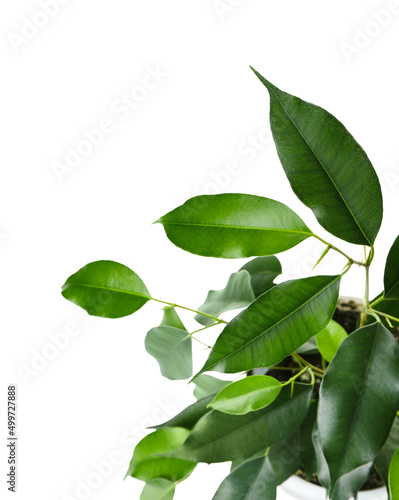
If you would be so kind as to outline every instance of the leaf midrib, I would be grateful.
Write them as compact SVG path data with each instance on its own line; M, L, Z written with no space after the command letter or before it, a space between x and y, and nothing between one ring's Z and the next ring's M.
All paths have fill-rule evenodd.
M77 286L89 288L93 288L101 290L104 290L131 295L138 297L147 298L145 299L151 300L152 296L147 296L139 293L121 289L119 289L111 287L107 287L99 285L94 285L72 282L71 283L67 283L63 286L62 291L65 291L72 286Z
M265 231L284 232L292 233L297 234L302 234L310 236L313 236L313 232L309 230L309 232L296 230L273 228L267 228L252 226L242 226L218 224L205 224L195 223L175 222L171 222L166 220L160 222L164 225L179 225L184 226L207 227L216 228L225 229L223 228L230 229L255 230Z
M269 85L271 90L283 109L286 114L295 127L306 144L317 160L328 177L335 188L359 229L371 247L372 244L360 225L357 220L351 209L345 199L343 195L338 188L335 182L331 176L321 160L316 153L307 140L304 136L301 130L297 124L287 110L280 99L278 95L274 90L273 86Z
M207 371L211 367L213 367L223 361L224 361L239 351L258 339L260 337L264 335L269 331L274 328L282 322L284 321L294 314L299 310L305 306L316 297L322 293L330 286L336 282L342 276L338 275L337 277L326 286L294 310L267 329L254 338L250 340L245 344L237 349L233 352L207 367L204 367L204 370L200 372Z

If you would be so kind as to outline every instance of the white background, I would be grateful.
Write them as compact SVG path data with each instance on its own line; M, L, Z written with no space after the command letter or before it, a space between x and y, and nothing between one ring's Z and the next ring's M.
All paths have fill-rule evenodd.
M372 296L381 291L384 259L399 230L397 213L399 188L398 114L399 110L398 34L399 12L372 22L378 12L392 7L389 1L223 0L64 1L50 19L43 18L41 3L34 0L2 0L0 9L1 37L1 113L0 244L2 405L6 397L7 384L18 384L19 397L19 496L23 499L138 499L143 483L130 478L122 482L134 446L145 427L165 420L193 401L191 384L162 379L157 363L144 351L144 334L161 321L160 304L150 303L133 316L116 321L89 317L62 297L59 289L68 276L89 262L106 258L124 263L140 275L154 297L198 308L209 289L223 288L230 274L244 262L206 259L183 252L168 241L161 226L151 223L195 194L214 192L243 192L275 198L291 206L315 230L330 241L337 241L319 228L311 212L293 196L268 133L268 94L247 66L251 64L280 88L324 107L341 119L370 155L381 180L386 212L376 247L377 254L372 281ZM176 500L190 498L211 499L229 465L199 466L190 479L178 486ZM286 278L306 276L323 248L315 241L307 241L281 256ZM68 147L75 150L87 131L97 128L104 118L113 129L80 163L61 175L53 164L65 162ZM356 269L343 280L342 294L363 295L363 275ZM331 254L315 272L337 273L346 261ZM128 113L121 113L120 99L132 90L142 101ZM2 486L5 491L6 419L2 410ZM96 486L96 465L113 462ZM195 369L203 363L206 354L198 344ZM356 259L363 249L340 243ZM61 331L66 345L57 348L52 338ZM188 329L196 326L190 315L182 315ZM212 343L217 332L207 331L202 338ZM145 76L154 71L162 72L158 82ZM143 81L155 88L142 92ZM234 176L226 170L233 161ZM32 20L44 26L32 29Z

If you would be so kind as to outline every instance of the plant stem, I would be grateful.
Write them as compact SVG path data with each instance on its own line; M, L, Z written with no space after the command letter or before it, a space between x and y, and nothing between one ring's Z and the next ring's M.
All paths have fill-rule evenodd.
M384 295L382 295L382 296L376 299L372 302L369 305L370 308L372 308L376 305L383 301L384 299Z
M283 386L284 386L288 385L292 383L299 377L305 373L305 372L310 370L310 368L311 367L307 366L304 368L298 373L292 377L287 381L286 382L281 384Z
M347 254L335 246L330 243L327 242L322 238L315 234L313 234L313 236L324 244L328 246L329 248L334 250L342 255L347 258L350 262L360 266L366 266L366 263L364 262L357 261L348 256Z
M319 374L324 375L325 371L313 365L307 361L299 355L297 353L293 352L291 355L299 362L303 365L305 365L313 370Z
M194 331L188 334L183 340L183 341L197 333L205 330L212 327L221 324L219 323L215 323L208 325L204 327ZM197 340L196 338L195 340ZM204 345L206 345L205 343ZM210 347L209 345L208 347Z
M375 315L382 316L389 319L399 323L399 318L397 318L388 314L381 312L377 310L375 310L371 308L369 308L370 313L377 314Z
M164 301L158 299L152 298L152 300L174 307L177 307L197 314L213 319L215 322L227 324L228 322L209 314L193 309L177 304Z

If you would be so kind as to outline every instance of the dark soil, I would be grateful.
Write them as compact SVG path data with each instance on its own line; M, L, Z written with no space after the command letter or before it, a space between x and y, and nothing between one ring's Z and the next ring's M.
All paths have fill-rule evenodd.
M353 299L340 298L338 302L336 310L332 318L343 326L349 334L356 330L361 309L361 301L351 300ZM281 381L286 381L297 372L298 364L290 356L277 366L283 370L276 369L270 370L267 374ZM360 490L369 490L384 486L384 484L374 467L373 467L366 482ZM307 361L318 368L322 368L322 357L318 354L302 354L301 356ZM313 399L318 399L321 380L317 376L313 395ZM306 373L299 380L305 383L310 382L310 375ZM306 480L306 476L303 470L298 470L296 475ZM309 481L315 484L320 485L315 474ZM295 370L290 371L291 368Z

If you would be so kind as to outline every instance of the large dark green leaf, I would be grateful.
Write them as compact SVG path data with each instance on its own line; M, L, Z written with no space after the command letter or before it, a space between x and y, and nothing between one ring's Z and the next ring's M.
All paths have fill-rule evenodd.
M225 288L217 291L213 290L209 291L205 303L197 309L202 312L218 317L221 313L232 310L245 307L251 303L255 298L255 296L251 284L251 276L246 270L242 270L231 275ZM194 318L203 325L208 325L214 322L211 318L198 314Z
M180 446L185 440L190 433L187 429L172 427L158 430L148 435L139 442L136 447L127 472L125 476L131 476L146 482L161 478L173 482L179 481L189 476L194 469L196 464L192 462L178 458L171 458L158 455L174 450Z
M82 268L77 272L69 277L62 288L62 296L86 310L90 315L111 318L117 318L129 315L141 308L151 297L146 287L137 274L127 267L116 262L103 260L91 263Z
M282 269L281 264L276 256L267 256L265 257L258 257L250 261L243 266L240 271L244 270L248 271L251 277L251 284L256 298L274 286L274 279L282 273Z
M273 470L268 457L264 456L244 463L238 467L224 479L213 498L213 500L276 500L276 482Z
M181 206L170 212L157 221L162 223L169 239L177 246L196 255L227 258L237 258L270 255L281 252L293 247L313 234L305 224L293 211L283 204L273 200L257 196L241 194L221 194L217 195L204 195L192 198L187 201Z
M380 452L374 462L374 465L385 484L388 486L388 473L390 464L394 454L399 447L399 418L395 418L395 420L392 427L388 438Z
M369 475L373 463L368 463L340 477L336 483L330 496L331 500L348 500L357 497L357 493L366 481ZM312 437L317 459L317 474L319 483L328 490L330 483L330 476L328 466L324 456L320 445L317 424L316 424L313 430L313 435Z
M154 479L146 484L140 496L140 500L173 500L175 489L175 483L168 481L164 479Z
M312 438L317 416L318 402L313 400L308 413L298 433L298 447L300 463L306 474L308 481L317 470L317 458Z
M202 416L211 411L208 405L213 399L215 394L212 394L208 396L201 399L190 405L177 415L165 423L153 427L156 429L160 429L168 427L180 427L191 430Z
M336 355L327 369L321 385L318 419L321 446L329 467L331 479L330 489L340 477L353 470L374 460L387 439L396 414L399 398L399 346L389 332L380 322L360 329L350 335L341 345Z
M390 250L387 258L384 276L384 295L386 299L399 299L399 236L398 236L392 246Z
M182 446L168 455L191 461L212 463L230 461L240 458L252 456L257 452L270 446L288 437L296 432L302 423L309 409L312 387L300 384L296 384L291 398L291 387L284 387L278 398L269 406L260 410L243 415L231 415L213 410L205 415L199 420Z
M200 375L194 380L195 388L193 392L194 397L198 400L208 396L213 395L217 393L222 389L228 385L229 385L230 381L221 380L217 378L207 375Z
M333 315L338 296L340 276L318 276L296 280L288 281L275 286L255 300L247 309L242 312L227 325L218 338L203 368L199 373L211 370L230 373L271 366L277 364L325 327Z
M364 245L372 245L381 225L383 211L381 189L377 175L365 152L343 125L332 115L318 106L311 104L278 89L257 72L253 70L270 93L270 118L271 128L279 157L293 190L300 200L313 211L320 224L332 234L349 242Z

